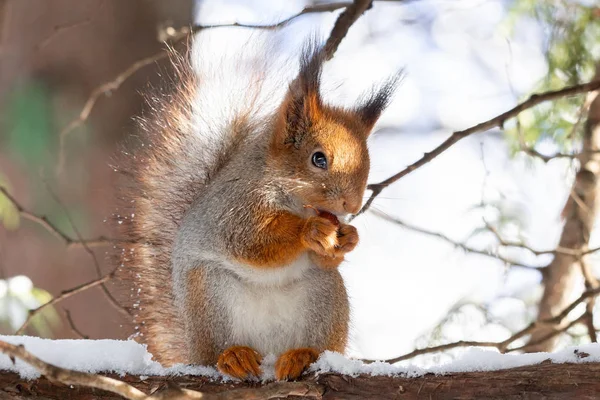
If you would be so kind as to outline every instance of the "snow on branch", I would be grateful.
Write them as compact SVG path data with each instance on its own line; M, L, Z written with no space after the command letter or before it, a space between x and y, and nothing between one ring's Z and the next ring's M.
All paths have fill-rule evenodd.
M323 392L322 388L313 383L295 382L279 382L271 383L255 389L240 389L219 393L206 393L182 388L172 384L165 389L152 394L143 392L137 388L123 381L97 374L77 371L59 367L43 361L26 350L23 345L14 345L0 340L0 352L10 356L12 361L17 358L36 368L42 375L52 382L98 389L117 394L128 400L173 400L202 399L206 400L249 399L267 399L294 396L321 396Z
M525 351L529 348L545 342L566 331L575 325L581 323L587 323L589 317L587 310L581 315L574 320L565 323L566 318L576 307L590 299L596 298L600 292L600 287L594 287L583 292L575 301L570 304L554 317L547 319L533 322L523 329L517 332L505 340L498 342L460 341L416 350L401 356L385 360L382 362L394 363L410 359L420 355L439 352L461 347L491 347L496 349L501 353L506 353L518 351ZM539 330L541 328L551 328L549 332L534 342L530 342L522 346L509 348L516 341ZM369 363L375 362L375 360L362 360Z
M311 368L310 372L296 382L272 382L272 375L263 377L263 381L241 382L224 378L212 368L202 367L178 366L166 369L150 359L143 346L131 341L101 340L52 340L29 337L15 337L5 336L0 340L0 364L0 397L27 399L115 399L115 394L125 399L172 400L201 399L269 399L290 397L316 399L380 399L399 398L406 399L429 398L443 399L462 398L538 398L543 395L558 399L573 398L592 398L600 389L597 377L600 372L600 345L594 344L568 348L554 354L544 353L517 355L498 354L492 351L470 350L454 361L427 369L411 366L403 367L382 363L365 364L358 360L350 360L337 353L325 352ZM265 370L272 369L273 365L268 365Z

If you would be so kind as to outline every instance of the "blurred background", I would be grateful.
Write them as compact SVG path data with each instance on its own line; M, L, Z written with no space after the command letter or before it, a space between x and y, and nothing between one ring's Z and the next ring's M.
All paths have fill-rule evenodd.
M594 109L593 95L582 94L542 104L497 128L463 140L436 159L383 190L368 212L355 219L362 241L341 268L352 300L351 356L388 359L417 348L460 340L502 341L532 322L558 313L586 288L594 288L599 270L594 251L578 259L561 257L556 245L587 251L600 245L595 230L595 169L591 191L583 192L578 166L593 162L600 138L586 135ZM276 23L320 2L259 0L218 1L84 0L0 0L0 186L6 190L0 197L0 333L13 334L26 322L28 312L66 291L111 272L114 266L107 243L90 241L90 246L72 245L43 225L42 215L71 240L111 237L115 176L111 164L121 142L136 131L134 118L144 110L143 94L162 83L171 70L163 52L165 39L179 50L186 40L173 41L172 31L191 25L242 24L265 25ZM325 70L325 97L335 104L352 104L363 90L403 67L406 75L395 99L378 124L370 144L372 164L370 182L376 183L398 172L444 141L454 131L464 129L504 112L532 94L592 81L600 58L600 8L594 0L379 0L355 23ZM127 338L135 331L127 315L116 303L123 301L121 290L109 281L105 288L93 287L48 307L32 318L24 333L53 338ZM326 38L342 8L335 11L305 13L279 28L283 37L295 43L315 31ZM574 319L587 312L591 317L542 345L526 350L543 350L595 340L595 303L590 301L573 310ZM252 28L220 27L200 31L214 38L251 34ZM423 356L415 362L427 365L455 356L456 352ZM532 339L524 336L515 347Z

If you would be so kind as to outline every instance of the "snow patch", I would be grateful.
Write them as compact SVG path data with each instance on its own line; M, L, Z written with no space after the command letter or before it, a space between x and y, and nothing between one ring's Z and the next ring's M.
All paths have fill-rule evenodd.
M0 336L0 340L16 345L23 344L25 349L44 361L63 368L92 373L114 373L122 376L126 374L140 376L194 375L229 380L212 367L201 366L177 365L166 369L157 362L152 360L152 355L146 351L146 346L131 340L54 340L23 336ZM366 364L360 360L350 359L338 353L325 351L309 370L318 374L330 372L353 376L362 374L415 377L430 373L439 374L499 370L537 364L549 360L554 363L575 363L600 362L600 344L594 343L573 347L569 347L555 353L513 354L501 354L494 350L475 348L466 349L458 358L450 362L428 368L409 365L392 364L381 362ZM7 355L0 354L0 369L16 372L24 379L34 379L41 376L36 369L17 359L15 365ZM263 372L262 381L273 381L276 355L266 355L263 360L262 366Z
M600 344L594 343L585 345L568 347L555 353L509 354L502 354L495 350L479 348L468 348L454 360L446 363L426 368L410 365L391 364L383 362L377 362L366 364L359 360L351 360L338 353L326 351L321 356L318 361L311 366L311 371L318 373L333 372L353 376L364 374L369 374L375 376L387 376L402 375L408 377L417 377L430 373L442 375L450 373L490 371L514 368L529 365L533 365L548 361L555 363L577 363L600 362Z
M42 360L59 367L83 372L96 373L105 372L114 373L122 376L126 374L147 376L184 375L199 375L217 378L221 376L214 368L202 366L192 366L180 364L169 368L164 368L157 362L152 360L152 355L146 351L146 346L131 340L55 340L24 336L0 336L0 340L16 345L24 345L26 350ZM20 377L24 379L34 379L39 377L40 373L33 367L17 358L15 365L7 355L0 354L0 370L6 370L19 373Z

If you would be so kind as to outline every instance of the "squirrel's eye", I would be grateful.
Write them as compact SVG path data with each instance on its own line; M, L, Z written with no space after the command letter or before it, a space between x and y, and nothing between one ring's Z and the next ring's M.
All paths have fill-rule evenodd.
M327 169L327 159L324 153L318 151L312 154L312 163L315 167L323 169Z

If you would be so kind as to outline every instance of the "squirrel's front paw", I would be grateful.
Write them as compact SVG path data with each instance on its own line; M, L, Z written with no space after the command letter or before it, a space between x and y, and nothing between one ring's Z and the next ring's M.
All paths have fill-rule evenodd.
M338 247L343 253L347 253L353 250L356 246L358 244L359 238L357 230L353 225L342 224L338 231Z
M337 245L338 253L342 253L334 257L326 255L319 254L313 251L310 252L310 258L315 264L322 268L337 268L344 260L344 254L353 250L358 243L359 239L357 229L353 226L344 224L339 227L337 234Z
M333 223L328 218L318 217L310 217L305 224L302 236L303 243L311 250L320 255L332 257L341 255L341 252L338 246L338 226Z
M275 376L277 380L283 380L296 379L313 363L318 359L319 353L318 351L312 348L301 348L287 351L279 357L275 365Z
M223 373L239 379L243 380L251 376L259 377L261 373L260 365L262 358L260 354L252 348L244 346L234 346L225 350L219 357L217 364L218 369Z

